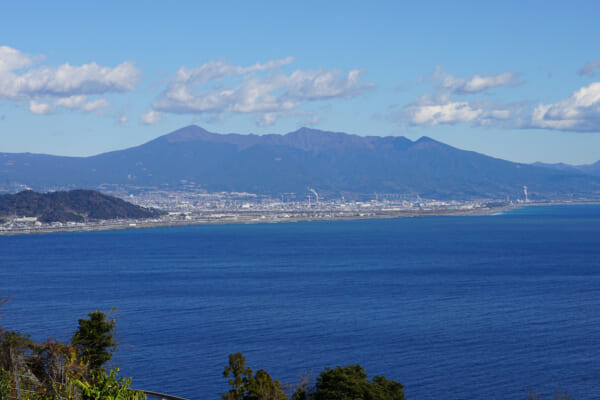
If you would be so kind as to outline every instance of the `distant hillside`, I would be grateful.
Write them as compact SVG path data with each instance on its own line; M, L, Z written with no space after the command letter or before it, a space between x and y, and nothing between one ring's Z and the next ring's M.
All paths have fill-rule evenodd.
M67 192L38 193L33 191L25 191L15 194L0 195L0 219L7 220L10 216L25 217L36 217L43 222L64 222L71 221L80 222L86 220L102 220L120 218L129 218L138 219L155 217L163 214L159 210L143 208L114 197L105 195L95 191L87 190L75 190Z
M586 174L591 175L600 176L600 161L597 161L596 163L584 165L571 165L563 163L558 163L552 164L537 162L532 165L553 169L572 172L577 172Z
M566 199L600 197L600 178L569 171L562 171L524 164L514 163L455 148L426 137L413 141L403 137L361 136L303 128L284 135L273 134L267 135L213 134L197 126L188 126L139 146L89 157L62 157L34 154L16 154L0 153L0 188L23 184L38 190L60 187L80 187L97 188L104 184L170 188L192 185L208 192L231 191L290 196L305 199L309 186L325 197L373 197L375 192L443 199L510 198L523 198L522 186L528 186L530 199Z

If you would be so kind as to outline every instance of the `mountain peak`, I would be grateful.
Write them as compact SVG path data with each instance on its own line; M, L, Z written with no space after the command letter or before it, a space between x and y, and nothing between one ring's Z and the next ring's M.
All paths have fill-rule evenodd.
M208 131L203 128L196 125L190 125L172 132L164 136L168 142L183 142L209 138L215 135L215 134Z
M365 146L370 146L370 139L356 135L339 132L326 131L303 127L293 132L287 133L284 137L286 144L304 150L318 152L334 148L341 148Z
M412 147L419 150L429 148L436 148L449 147L449 146L443 143L437 141L431 138L426 136L422 136L422 137L415 141Z
M324 131L304 126L296 130L296 131L290 133L305 134L314 134L326 132Z
M441 143L427 136L423 136L414 142L417 143Z

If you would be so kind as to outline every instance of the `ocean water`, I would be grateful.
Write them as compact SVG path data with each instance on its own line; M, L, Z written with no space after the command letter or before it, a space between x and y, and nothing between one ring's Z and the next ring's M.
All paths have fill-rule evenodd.
M0 237L0 292L13 298L3 309L2 326L32 334L34 338L68 340L81 317L91 310L115 308L120 346L113 360L125 375L133 376L133 386L196 399L217 399L228 387L221 374L230 352L242 351L253 370L262 368L281 381L295 383L300 373L319 373L324 367L360 363L370 375L382 375L404 383L407 399L526 399L526 389L533 388L549 400L558 387L583 400L600 399L600 205L528 207L501 215L409 218L401 219L187 227L10 237Z

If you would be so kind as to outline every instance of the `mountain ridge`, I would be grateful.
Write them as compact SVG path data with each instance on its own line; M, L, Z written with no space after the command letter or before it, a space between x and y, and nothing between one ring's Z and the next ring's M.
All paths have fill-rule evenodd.
M591 175L600 176L600 160L590 164L574 165L563 163L548 163L536 162L531 165L547 168L559 170L564 171L577 172Z
M362 136L304 128L285 134L249 135L212 133L198 126L191 125L166 134L138 146L87 157L66 157L45 155L0 153L0 189L20 184L43 190L57 187L80 188L97 188L107 184L135 187L157 187L170 189L184 186L207 192L232 191L272 195L295 192L301 199L309 186L325 195L353 197L370 196L375 192L445 199L504 198L520 198L523 186L528 186L531 199L564 199L600 197L600 179L577 173L512 162L453 147L425 136L414 141L401 136Z
M210 132L196 125L190 125L154 139L157 140L162 139L171 143L180 142L191 142L201 140L206 140L223 143L230 143L235 144L242 148L257 144L282 145L287 145L306 150L313 149L318 146L335 147L334 144L342 145L345 147L355 147L359 145L369 145L371 141L384 138L394 139L399 138L410 140L403 137L399 137L389 136L385 137L373 136L362 136L340 132L326 131L304 127L285 134L271 134L257 135L252 133L246 134L233 133L219 134Z

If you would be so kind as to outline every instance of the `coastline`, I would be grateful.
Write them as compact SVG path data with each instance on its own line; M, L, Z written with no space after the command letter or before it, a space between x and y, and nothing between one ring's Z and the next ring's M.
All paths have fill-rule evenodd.
M268 211L238 212L225 211L200 213L193 218L189 219L147 220L105 220L92 223L87 223L57 227L52 226L32 227L21 228L0 231L0 236L12 236L77 232L93 232L132 229L148 229L166 227L210 225L255 224L302 222L319 221L336 221L359 220L388 219L422 217L480 215L492 215L520 208L529 205L518 204L514 205L486 208L466 209L408 210L383 210L360 212L332 212L324 210L286 212L288 213Z
M286 212L260 211L222 211L200 212L190 219L105 220L60 227L49 226L35 227L28 227L20 229L0 230L0 236L12 236L61 233L80 232L91 232L134 229L146 229L170 227L210 225L255 224L305 222L316 221L337 221L387 219L442 216L495 215L526 207L537 207L563 205L573 205L600 204L597 200L577 202L521 203L495 207L467 209L381 210L360 212L356 211L346 212L334 212L327 210L295 211Z

